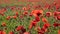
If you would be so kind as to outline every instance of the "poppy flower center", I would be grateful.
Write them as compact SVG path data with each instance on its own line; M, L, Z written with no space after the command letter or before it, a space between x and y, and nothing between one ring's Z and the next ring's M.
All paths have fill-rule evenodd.
M49 17L50 15L50 13L45 14Z
M37 13L37 16L40 16L41 14L42 13Z

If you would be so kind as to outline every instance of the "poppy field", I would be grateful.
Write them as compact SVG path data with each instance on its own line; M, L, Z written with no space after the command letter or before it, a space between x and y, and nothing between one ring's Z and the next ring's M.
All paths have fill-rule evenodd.
M35 2L37 1L33 2L18 2L11 0L13 2L8 2L7 0L4 2L1 1L3 0L0 0L0 34L60 34L60 0L59 1L55 0L48 0L50 1L46 0L42 0L39 2ZM17 0L19 1L21 0Z

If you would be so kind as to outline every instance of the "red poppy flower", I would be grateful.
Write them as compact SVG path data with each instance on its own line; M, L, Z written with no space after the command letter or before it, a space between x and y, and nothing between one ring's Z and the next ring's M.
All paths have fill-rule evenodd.
M8 20L12 17L9 16L8 15L6 19Z
M14 32L12 31L10 31L9 34L14 34Z
M56 9L59 9L60 5L58 4L56 4Z
M28 9L25 7L21 8L26 11Z
M60 34L60 30L58 30L58 34Z
M2 22L2 26L6 26L6 23L4 22Z
M17 10L21 10L20 6L19 8L18 6Z
M56 12L54 12L53 15L56 16L59 14Z
M8 9L4 8L0 10L2 11L3 12L4 12Z
M12 16L12 18L16 19L18 17L16 16Z
M18 26L16 29L16 31L20 31L22 27L23 26Z
M36 21L32 21L34 22L31 22L33 26L36 26L37 22Z
M0 34L3 34L1 32L3 31L0 31Z
M21 27L21 31L22 33L26 32L26 30L22 25Z
M48 20L46 18L42 18L42 22L47 23L48 23Z
M41 32L44 32L42 33L47 32L47 28L41 28Z
M4 31L0 31L1 34L6 34L6 32Z
M0 12L0 15L4 16L4 12Z
M35 20L31 22L29 26L29 30L30 29L34 26L36 26L37 22Z
M60 27L60 22L59 25Z
M23 18L23 15L20 15L20 18Z
M33 25L31 23L29 26L29 29L32 29Z
M53 1L53 5L56 5L58 3L54 2Z
M60 16L57 16L57 20L60 20Z
M18 12L17 11L15 15L18 16Z
M46 16L48 17L52 16L52 13L50 12L46 12Z
M40 20L40 18L39 17L35 17L35 19L38 23Z
M23 14L23 15L27 15L28 13L28 11L24 11Z
M20 31L19 34L22 33L26 32L26 29L22 26L18 26L16 29L16 31Z
M4 31L2 31L2 34L6 34L6 32Z
M23 33L24 32L26 31L24 27L22 26L18 26L16 29L16 31L20 31L20 29Z
M56 11L52 14L55 16L56 16L60 15L60 12Z
M56 27L60 25L58 23L54 23L53 26Z
M44 34L44 31L41 29L39 32L38 30L38 34Z
M31 34L28 32L24 32L24 34Z
M49 23L45 23L42 28L42 30L41 28L42 32L47 32L47 28L51 26L50 25Z
M30 17L32 17L32 14L29 14Z
M58 20L58 16L60 15L60 12L56 11L53 13L55 19Z
M17 8L14 6L9 7L12 9L10 10L15 10Z
M43 14L43 10L34 10L30 13L36 17L38 16L42 16Z
M50 27L50 23L44 23L43 28L47 28Z

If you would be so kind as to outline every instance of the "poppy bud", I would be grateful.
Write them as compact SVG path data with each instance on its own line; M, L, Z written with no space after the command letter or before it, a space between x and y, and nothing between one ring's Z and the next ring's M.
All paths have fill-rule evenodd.
M6 19L8 20L12 17L9 16L8 15Z
M18 12L16 12L16 16L18 16Z

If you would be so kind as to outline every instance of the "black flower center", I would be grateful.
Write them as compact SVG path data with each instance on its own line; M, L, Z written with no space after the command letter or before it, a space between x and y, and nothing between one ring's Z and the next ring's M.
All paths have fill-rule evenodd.
M40 16L41 14L42 13L37 13L37 16Z

